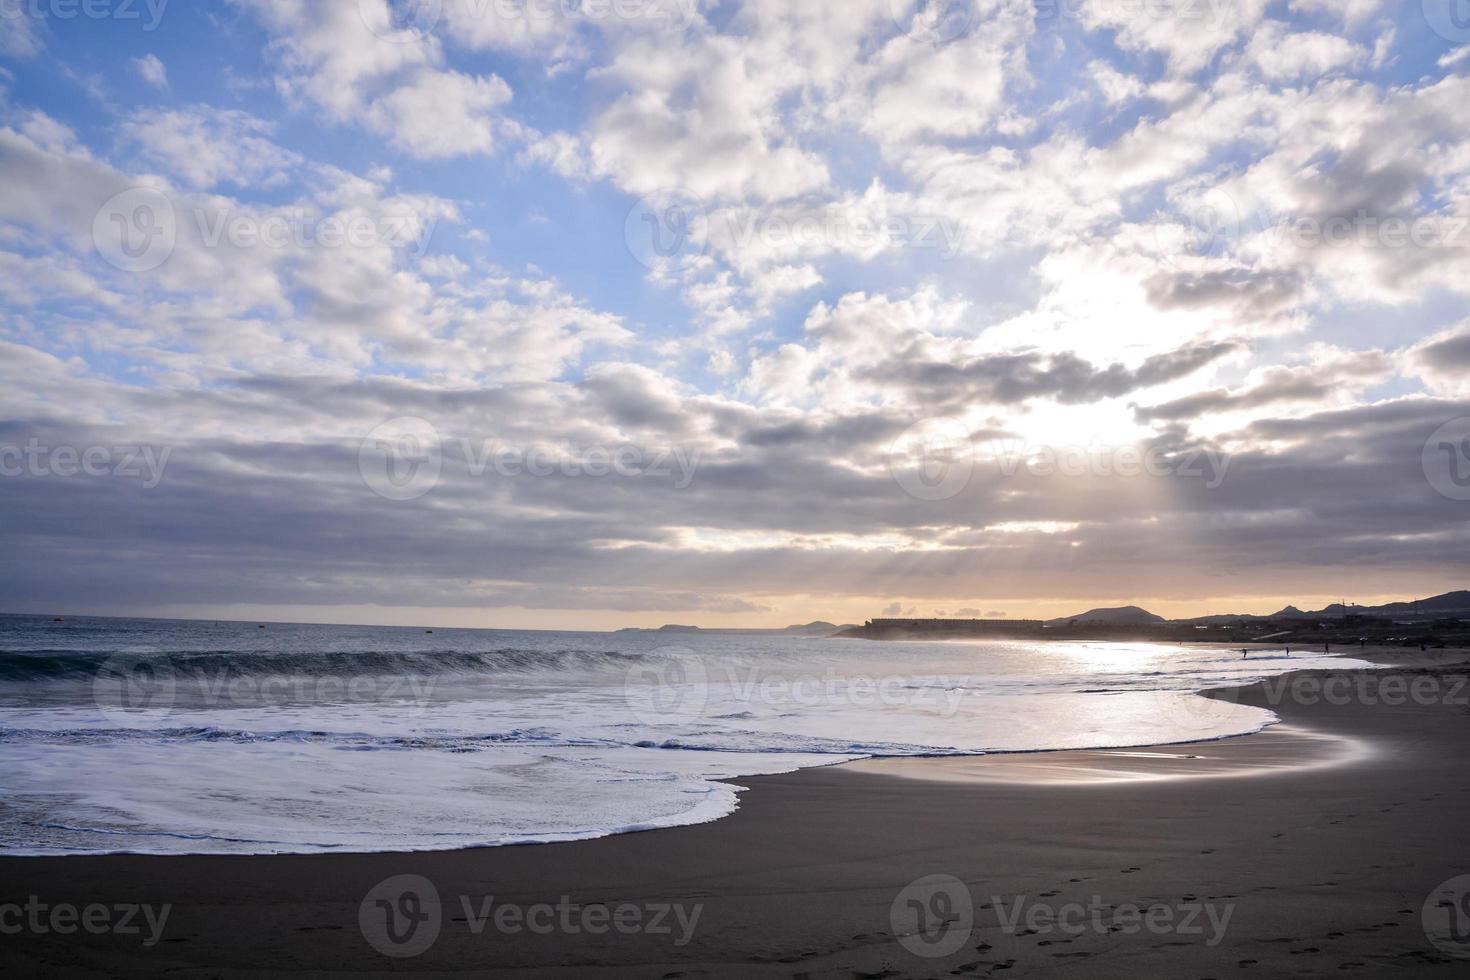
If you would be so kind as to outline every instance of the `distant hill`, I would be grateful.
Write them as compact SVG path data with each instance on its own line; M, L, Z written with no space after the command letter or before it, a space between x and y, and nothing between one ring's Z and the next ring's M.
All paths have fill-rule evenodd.
M1047 626L1063 626L1073 623L1098 624L1102 623L1131 625L1148 624L1159 624L1167 622L1164 618L1136 606L1093 609L1075 616L1065 617L1049 621Z
M1470 591L1461 590L1419 600L1389 603L1377 606L1345 605L1337 602L1317 611L1304 611L1295 605L1289 605L1277 612L1266 616L1246 615L1217 615L1201 617L1186 621L1197 624L1225 624L1252 621L1287 619L1340 619L1350 615L1374 617L1394 617L1406 619L1422 618L1427 619L1460 617L1470 619Z
M1470 591L1461 590L1419 600L1390 603L1378 606L1345 606L1340 603L1334 603L1316 612L1305 615L1329 618L1338 618L1348 615L1407 616L1443 616L1470 612Z
M631 627L618 630L619 633L676 633L680 634L699 633L761 635L788 635L810 637L829 637L845 630L858 628L854 625L838 625L824 621L815 621L807 624L793 625L777 629L705 628L694 626L671 624L654 629Z
M825 621L815 621L807 624L787 626L779 632L790 634L813 636L829 636L849 627L841 626Z

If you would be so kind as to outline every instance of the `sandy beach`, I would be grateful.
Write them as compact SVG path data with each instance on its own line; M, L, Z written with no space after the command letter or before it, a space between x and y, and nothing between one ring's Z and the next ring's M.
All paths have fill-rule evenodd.
M712 824L562 844L434 853L263 857L101 857L0 859L0 905L22 906L0 922L25 924L0 938L6 976L54 975L220 977L303 972L315 975L421 973L538 977L1098 977L1461 976L1470 962L1434 945L1422 924L1424 906L1442 882L1470 871L1460 836L1470 818L1470 709L1461 654L1425 657L1377 652L1391 671L1310 673L1224 695L1277 711L1284 723L1256 736L1157 749L869 762L746 780L739 812ZM50 913L58 906L101 906L112 923L131 905L138 930L94 932ZM385 909L424 929L401 946L384 939ZM439 899L402 900L404 875L426 878Z

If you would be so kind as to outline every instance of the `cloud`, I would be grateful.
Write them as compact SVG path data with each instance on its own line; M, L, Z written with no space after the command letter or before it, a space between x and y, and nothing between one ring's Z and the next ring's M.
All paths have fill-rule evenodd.
M29 58L39 53L44 47L34 21L23 11L19 9L7 10L4 19L4 30L0 32L0 53L14 58Z
M1203 391L1163 404L1137 410L1138 417L1145 421L1190 421L1215 418L1230 413L1270 407L1276 409L1286 402L1315 408L1332 401L1341 401L1364 389L1386 381L1394 372L1394 360L1381 351L1365 351L1345 355L1322 352L1317 363L1300 367L1274 366L1258 371L1247 385L1237 390L1217 389Z
M386 137L409 156L432 159L488 152L493 146L500 108L512 98L509 86L496 75L472 75L445 68L443 47L435 36L395 22L388 0L364 0L360 3L319 4L298 0L236 0L256 13L276 37L272 47L280 67L276 86L288 99L312 103L338 122L361 124Z
M1411 352L1411 361L1433 390L1449 395L1470 397L1470 324L1462 324L1457 327L1435 334L1415 346Z
M1259 23L1268 4L1266 0L1240 0L1228 3L1171 3L1147 5L1114 2L1110 0L1087 0L1078 8L1084 25L1094 30L1112 31L1118 44L1126 49L1160 51L1167 57L1171 71L1183 76L1193 75L1203 70L1220 50L1234 43Z
M1032 599L1210 595L1223 580L1288 591L1305 581L1418 581L1463 570L1463 521L1423 476L1423 441L1467 407L1469 268L1451 232L1470 215L1470 79L1396 37L1393 9L1374 0L1137 5L1090 0L1064 25L1005 1L690 4L677 24L599 18L594 5L512 8L447 0L433 24L388 1L239 0L241 54L220 104L119 105L117 99L67 100L54 117L25 104L33 64L16 63L0 102L0 445L166 445L169 473L161 484L28 475L0 481L7 566L0 588L28 604L109 602L125 611L244 603L518 610L560 626L566 609L766 618L800 602L975 611ZM378 498L359 470L362 439L384 421L408 416L428 421L442 437L443 475L430 494L409 503ZM973 473L950 500L908 495L889 467L915 425L939 417L975 452ZM132 272L104 247L116 194L159 194L178 219L170 254L158 267ZM1012 444L1091 453L1147 452L1169 464L1164 475L1041 474L980 450ZM489 463L504 448L576 460L632 448L692 476L498 473ZM689 247L635 263L640 196L690 199L700 226ZM206 55L181 44L158 57L104 52L100 77L193 78ZM18 20L2 42L11 57L40 51L39 21ZM1229 456L1222 483L1187 475L1212 454ZM60 60L56 76L103 96L105 89ZM335 244L322 230L351 224L370 234ZM1442 236L1384 238L1391 221Z
M169 84L165 65L155 54L151 53L131 59L131 63L141 78L151 86L162 89L167 88Z
M409 155L424 158L445 158L492 151L495 143L495 111L511 99L511 88L498 77L475 77L455 72L433 71L420 69L406 82L374 102L366 118L376 129L389 135L392 144Z
M274 125L238 110L220 110L205 106L193 106L178 110L139 109L120 126L122 135L143 162L157 167L193 187L205 189L228 183L243 187L273 187L287 180L287 172L299 165L302 158L271 141Z

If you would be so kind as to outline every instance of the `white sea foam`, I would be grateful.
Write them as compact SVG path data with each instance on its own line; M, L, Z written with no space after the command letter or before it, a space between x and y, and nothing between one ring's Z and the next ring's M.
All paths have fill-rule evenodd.
M1258 730L1275 720L1269 712L1191 693L1323 664L1321 658L1261 653L1247 660L1228 650L1120 643L889 643L727 635L659 636L273 627L263 636L252 627L171 623L122 627L95 619L71 634L25 618L0 622L0 765L6 773L0 846L6 853L240 853L419 850L575 839L715 820L736 809L739 778L878 756L914 756L1133 746L1214 739Z

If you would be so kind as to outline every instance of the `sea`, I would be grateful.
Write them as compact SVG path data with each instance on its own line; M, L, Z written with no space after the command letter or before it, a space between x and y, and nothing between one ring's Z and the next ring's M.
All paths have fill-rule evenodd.
M736 633L549 632L0 615L0 853L15 855L124 853L215 854L413 851L571 840L718 820L738 808L741 778L871 758L965 755L1200 742L1258 731L1278 720L1268 711L1194 693L1327 664L1321 655L1260 649L1244 660L1239 650L1145 643L994 641L893 642Z

